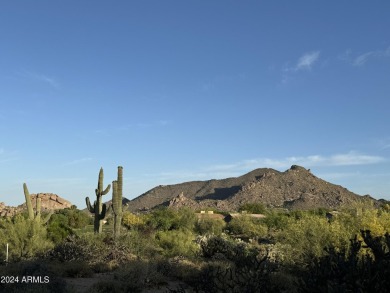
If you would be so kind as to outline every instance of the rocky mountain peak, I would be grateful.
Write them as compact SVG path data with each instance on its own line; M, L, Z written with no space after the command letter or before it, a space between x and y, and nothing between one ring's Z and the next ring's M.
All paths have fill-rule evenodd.
M172 207L186 206L195 209L215 209L223 211L236 211L245 203L262 203L266 206L293 209L309 209L322 207L332 209L336 209L359 201L366 200L377 201L374 199L361 196L354 193L341 186L327 182L313 175L310 170L298 165L292 165L289 169L283 172L268 168L256 169L241 176L217 180L197 181L186 182L174 185L158 186L129 202L128 207L129 211L136 211L142 208L152 209L162 205Z

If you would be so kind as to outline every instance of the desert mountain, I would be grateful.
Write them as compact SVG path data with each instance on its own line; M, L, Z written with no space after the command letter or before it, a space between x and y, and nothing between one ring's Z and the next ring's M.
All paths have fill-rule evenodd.
M31 202L34 209L36 205L36 199L37 197L41 198L41 207L42 211L58 210L59 209L70 208L72 205L72 203L66 200L55 194L51 193L40 193L36 194L31 194ZM27 209L25 203L22 204L16 207L7 206L3 203L0 203L0 216L12 216Z
M127 204L131 201L125 197L123 197L122 200L122 206L124 206L129 205ZM108 201L104 203L108 206L107 207L111 205L112 205L112 199L111 199ZM87 207L85 210L88 211Z
M321 207L335 209L363 200L375 200L368 196L361 196L354 193L341 186L332 184L317 177L308 170L294 164L290 169L283 172L268 168L256 169L240 177L217 180L195 181L172 185L158 186L127 203L129 211L147 210L160 206L182 207L186 206L195 209L204 209L211 208L226 211L233 211L238 209L242 204L260 202L269 207L278 207L292 209L308 209Z

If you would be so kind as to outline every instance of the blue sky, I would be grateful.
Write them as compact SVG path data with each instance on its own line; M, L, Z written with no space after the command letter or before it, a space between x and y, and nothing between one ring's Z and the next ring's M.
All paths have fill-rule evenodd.
M24 202L22 183L27 182L31 193L52 191L84 209L86 196L94 196L100 166L105 169L105 185L116 179L116 166L124 166L124 196L133 198L158 185L241 175L255 168L268 167L283 171L295 164L310 168L313 174L357 193L390 199L390 94L390 1L384 1L172 1L39 1L1 1L0 8L0 200L11 206Z

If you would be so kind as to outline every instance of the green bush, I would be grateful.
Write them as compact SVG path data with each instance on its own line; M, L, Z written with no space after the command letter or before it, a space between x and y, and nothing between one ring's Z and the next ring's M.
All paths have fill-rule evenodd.
M71 235L74 233L72 229L79 229L84 228L88 225L90 221L90 217L85 212L78 210L74 208L68 208L66 209L59 210L51 216L48 225L48 237L55 243L59 243L69 235Z
M122 220L122 224L129 230L143 230L145 224L144 221L144 217L132 213L128 211L126 211L123 213Z
M78 229L83 228L90 223L90 218L91 218L86 212L70 208L72 209L66 209L60 210L60 213L64 214L67 218L68 220L68 224L70 228Z
M162 249L158 245L155 238L155 233L148 233L147 231L137 230L132 230L121 234L118 240L119 244L124 246L134 255L138 257L142 257L151 258L161 253Z
M176 215L173 227L171 228L176 229L189 230L193 231L195 227L196 221L197 223L197 218L193 210L186 208L182 208L174 212Z
M234 252L237 242L225 236L218 236L210 235L199 239L199 242L201 250L201 255L206 258L220 258L220 255L224 259L228 259L233 257Z
M175 222L176 218L175 211L172 210L164 207L153 210L147 217L146 222L148 226L155 230L161 230L165 231L174 229L175 228Z
M152 229L166 231L171 230L184 229L193 230L196 222L196 218L195 214L192 210L184 208L184 209L175 210L164 207L160 207L162 208L155 209L152 213L147 216L146 222Z
M331 222L330 223L326 217L304 212L300 214L300 218L293 217L289 217L284 228L275 233L275 240L281 244L281 250L280 252L287 261L304 266L314 258L320 257L324 255L324 246L333 246L341 249L349 247L349 240L353 235L340 221L336 220Z
M262 214L266 213L266 209L264 205L261 203L247 203L240 206L239 210L240 212L245 211L250 214Z
M9 244L9 260L14 261L32 258L47 251L53 247L53 243L47 239L47 234L46 227L36 221L27 219L20 215L16 215L16 216L1 223L0 230L0 242L2 258L5 259L4 251L7 243Z
M69 227L68 223L68 219L65 215L61 214L53 214L48 224L47 229L49 239L50 239L55 243L59 243L69 235L73 234L73 230Z
M228 229L231 233L235 235L239 235L249 237L263 237L267 235L268 230L265 224L264 225L261 219L253 218L251 216L247 215L240 215L239 217L232 219L228 225Z
M262 223L263 223L267 226L269 231L276 231L284 229L287 225L289 219L289 215L283 212L281 212L269 210L266 215L266 217L262 219Z
M198 251L198 246L194 243L195 235L191 231L187 230L172 230L170 231L160 231L156 233L156 240L158 244L163 250L163 254L167 256L174 256L181 255L189 257L192 257L196 255Z
M201 235L213 234L214 235L221 235L226 226L226 222L224 220L217 218L219 219L207 218L205 217L198 220L195 226L195 232Z

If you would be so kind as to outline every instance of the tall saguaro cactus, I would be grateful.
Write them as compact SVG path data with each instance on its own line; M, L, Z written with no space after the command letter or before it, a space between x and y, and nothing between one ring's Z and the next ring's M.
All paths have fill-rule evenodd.
M120 234L121 225L122 217L122 202L123 180L123 168L122 166L118 166L118 175L117 180L112 182L113 186L112 205L112 209L114 216L114 238L118 237Z
M95 215L94 224L94 232L97 233L101 233L102 229L103 221L108 211L106 206L107 205L102 203L102 196L108 193L111 187L110 183L103 191L103 181L104 177L103 168L101 168L99 174L98 182L98 186L95 190L96 198L98 198L94 202L93 207L90 203L89 197L86 197L86 202L88 210Z
M52 212L48 214L46 218L42 221L41 220L41 199L37 194L36 199L36 206L35 211L33 210L30 193L29 192L26 183L24 183L23 186L26 203L28 214L30 220L34 220L38 222L42 222L42 224L46 224L49 220L52 214Z

